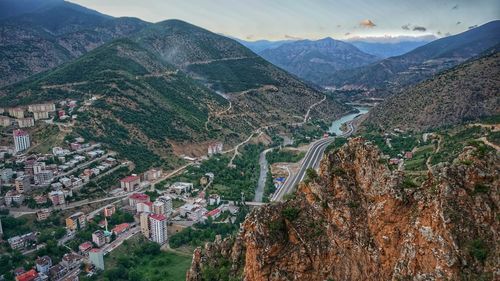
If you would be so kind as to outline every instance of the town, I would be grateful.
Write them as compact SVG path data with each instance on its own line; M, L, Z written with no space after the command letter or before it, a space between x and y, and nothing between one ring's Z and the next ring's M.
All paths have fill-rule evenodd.
M105 269L104 256L117 248L125 241L136 235L140 235L162 247L167 247L169 236L198 223L217 221L224 223L233 221L240 208L233 202L223 201L220 195L206 192L216 176L210 172L203 174L199 179L197 187L191 182L169 182L168 179L179 173L182 169L167 174L160 168L150 169L141 174L132 174L134 164L126 160L118 159L115 152L106 150L102 144L87 141L80 137L66 139L62 146L48 146L47 153L36 152L33 148L28 130L40 122L60 127L67 126L77 119L77 101L69 100L57 103L34 104L24 107L1 109L1 124L6 132L11 131L11 141L2 141L0 156L2 160L0 183L1 192L0 205L3 214L11 214L0 225L0 235L7 239L8 251L14 251L28 259L33 259L34 266L30 268L21 267L14 270L12 278L18 281L49 280L78 280L82 273L90 276ZM7 230L5 226L12 217L19 218L23 216L33 216L35 221L29 232L17 233L25 227ZM51 250L53 240L46 237L46 230L52 231L48 235L55 238L56 246L65 250L59 260L52 257L60 255L36 255ZM223 144L218 141L209 145L205 158L222 153ZM195 159L187 157L191 164L198 165Z

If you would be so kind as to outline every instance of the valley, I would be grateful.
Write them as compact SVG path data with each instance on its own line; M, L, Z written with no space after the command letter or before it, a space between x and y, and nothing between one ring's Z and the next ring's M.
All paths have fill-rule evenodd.
M484 0L477 5L400 2L394 3L330 3L320 1L285 3L259 1L217 4L196 0L185 2L151 0L151 4L76 0L5 0L0 3L0 281L142 281L179 280L193 281L378 280L497 280L499 255L500 87L500 20L489 12L499 6ZM408 23L418 15L423 23Z

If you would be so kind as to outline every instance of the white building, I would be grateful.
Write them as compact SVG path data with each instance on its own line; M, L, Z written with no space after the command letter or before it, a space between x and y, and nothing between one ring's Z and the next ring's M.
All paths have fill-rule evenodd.
M164 203L165 214L167 215L170 215L173 211L173 207L172 198L169 196L159 196L156 200Z
M14 130L13 134L15 147L15 153L23 151L29 148L30 146L30 139L29 134L25 131L21 130L17 129L19 130Z
M192 183L184 182L176 182L170 186L170 190L176 193L177 194L187 193L191 191L193 189L193 185Z
M165 203L161 201L157 200L152 205L152 212L156 214L158 214L167 215L165 207Z
M149 216L150 226L150 230L151 240L161 245L163 245L167 240L167 220L165 216L160 214L152 214Z

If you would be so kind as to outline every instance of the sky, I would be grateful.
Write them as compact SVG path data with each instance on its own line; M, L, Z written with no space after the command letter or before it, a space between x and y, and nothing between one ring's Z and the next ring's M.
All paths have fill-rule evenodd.
M68 0L111 16L132 16L151 22L157 22L169 19L180 19L218 33L251 41L263 39L272 40L295 39L317 39L328 37L343 39L362 37L385 37L434 35L440 37L459 33L493 20L500 19L500 0L334 0Z

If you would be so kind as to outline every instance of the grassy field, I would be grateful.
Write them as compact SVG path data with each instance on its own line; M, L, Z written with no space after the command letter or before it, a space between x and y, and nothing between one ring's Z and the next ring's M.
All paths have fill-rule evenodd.
M101 280L105 281L109 280L160 281L176 281L185 280L186 273L191 263L191 254L184 254L178 251L172 252L159 251L156 244L148 241L140 235L136 236L128 240L110 254L105 257L105 264L106 270L95 278L90 280ZM89 280L83 277L81 280Z

